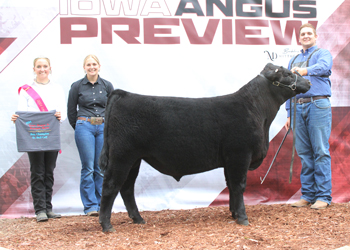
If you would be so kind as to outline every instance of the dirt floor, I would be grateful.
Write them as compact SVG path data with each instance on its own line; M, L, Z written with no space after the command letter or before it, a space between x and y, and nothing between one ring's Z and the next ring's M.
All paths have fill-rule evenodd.
M350 203L343 204L333 204L325 210L313 210L308 207L300 208L293 208L287 204L246 206L247 214L250 222L249 226L237 225L230 215L228 207L217 207L201 208L190 210L168 210L152 212L148 211L140 212L147 223L143 225L132 224L126 213L113 213L111 222L115 229L116 233L103 233L98 222L98 217L76 216L65 216L60 219L51 219L47 222L36 223L35 218L5 219L0 219L0 247L11 249L117 249L220 249L333 249L350 245Z

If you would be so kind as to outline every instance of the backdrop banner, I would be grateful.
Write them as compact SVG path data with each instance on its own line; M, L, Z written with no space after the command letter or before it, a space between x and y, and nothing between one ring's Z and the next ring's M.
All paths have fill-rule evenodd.
M316 26L318 35L317 46L330 50L334 61L331 78L332 84L332 102L333 119L330 143L332 160L333 202L350 202L350 75L350 0L317 1L263 0L50 0L0 0L0 127L0 217L7 218L35 215L30 190L30 176L28 155L17 151L15 125L9 120L17 110L19 86L33 82L33 61L36 57L45 56L51 60L52 72L50 80L62 85L67 98L71 84L84 77L83 60L89 54L95 54L101 62L100 76L110 81L117 88L140 94L163 96L194 97L213 97L235 92L252 79L269 63L286 67L290 59L300 53L301 47L298 38L300 25L309 22ZM136 201L140 210L187 209L228 204L228 192L222 168L195 175L184 176L178 183L174 178L161 174L143 162L135 186ZM285 133L286 111L282 105L270 129L270 147L266 158L258 169L249 173L244 197L246 205L280 203L290 203L300 198L300 174L301 166L299 158L295 159L292 181L289 185L289 168L292 151L292 134L288 136L268 176L262 185L260 179L264 177ZM65 119L61 124L61 153L58 157L55 173L53 204L55 212L65 215L84 214L79 189L81 164L74 138L74 131ZM126 211L122 199L118 196L113 207L113 212Z

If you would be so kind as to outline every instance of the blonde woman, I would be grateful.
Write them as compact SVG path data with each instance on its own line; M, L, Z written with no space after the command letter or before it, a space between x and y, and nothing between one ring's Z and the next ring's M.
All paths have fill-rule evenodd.
M66 109L64 93L60 85L50 81L49 76L51 73L51 68L50 59L43 57L38 57L33 61L35 78L33 82L30 84L20 87L19 92L19 96L18 111L45 111L56 110L55 116L62 122L66 117ZM31 190L36 218L38 222L46 221L50 218L59 218L62 216L53 212L52 211L52 196L54 180L54 171L58 154L58 151L42 151L38 152L28 152L29 162L30 160L31 182ZM10 120L15 123L19 115L13 114Z
M89 216L98 216L99 212L102 189L103 175L98 164L99 155L102 149L103 143L104 115L108 97L113 90L113 85L108 81L100 77L99 73L101 66L98 58L94 55L88 55L84 60L83 67L86 73L85 77L73 83L70 90L68 100L68 118L71 125L75 131L75 139L82 164L80 186L80 192L85 214Z

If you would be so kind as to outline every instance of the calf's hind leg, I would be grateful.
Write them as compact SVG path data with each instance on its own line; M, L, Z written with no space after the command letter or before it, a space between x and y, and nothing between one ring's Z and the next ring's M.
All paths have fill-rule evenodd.
M235 207L234 203L233 192L232 193L230 182L229 184L230 178L226 177L228 176L226 168L225 167L224 171L226 182L227 188L228 186L229 194L229 209L231 213L233 218L237 220L234 208Z
M138 160L133 166L129 173L127 179L123 185L120 191L121 195L130 218L132 219L134 223L139 224L145 224L145 222L141 216L139 212L138 208L136 204L134 192L134 185L139 172L139 171L141 160Z
M111 217L111 213L115 198L120 190L127 179L130 170L133 163L128 163L116 160L117 159L110 159L107 169L104 174L104 177L102 189L102 194L100 208L100 212L99 221L101 225L104 232L113 232L115 231L113 227L110 222Z

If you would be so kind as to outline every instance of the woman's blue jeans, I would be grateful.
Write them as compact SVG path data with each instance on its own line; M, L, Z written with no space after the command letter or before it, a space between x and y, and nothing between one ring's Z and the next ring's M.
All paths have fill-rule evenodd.
M300 176L301 184L301 190L302 194L301 199L311 202L319 200L330 204L332 200L331 193L332 186L331 173L331 158L329 150L329 140L331 132L332 120L332 116L330 100L328 99L323 99L313 100L309 103L297 104L296 121L296 139L295 146L298 154L301 159L302 167ZM293 110L291 113L291 118L293 115Z
M100 154L103 144L103 135L104 123L101 125L91 125L91 123L87 121L81 120L77 120L75 131L75 139L76 143L79 153L82 165L81 173L80 188L80 193L84 209L85 214L92 211L99 211L102 191L103 174L101 172L98 162Z

